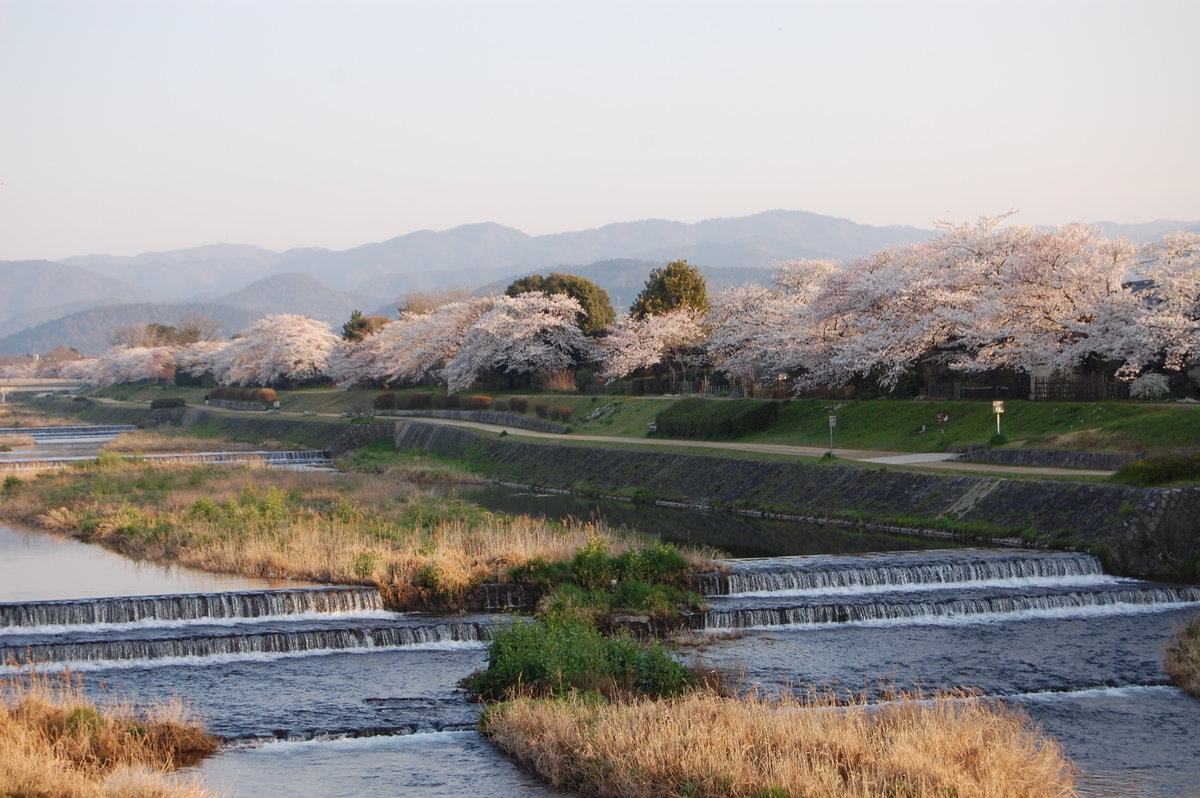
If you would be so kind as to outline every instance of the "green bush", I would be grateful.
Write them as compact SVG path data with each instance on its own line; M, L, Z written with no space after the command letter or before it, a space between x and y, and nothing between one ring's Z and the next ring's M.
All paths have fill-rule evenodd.
M376 396L373 401L373 407L377 410L392 410L397 409L398 403L397 394L390 392L386 392Z
M429 392L416 392L411 394L411 405L412 409L427 409L432 407L432 400L433 394Z
M544 403L536 403L533 407L538 418L546 419L549 414L549 406Z
M711 439L725 439L739 437L749 433L764 429L777 421L779 413L779 402L765 400L713 400L694 398L675 402L656 416L657 432L669 437Z
M530 622L520 622L498 631L489 647L487 669L470 677L468 687L483 698L498 699L517 689L544 695L562 695L575 691L597 691L602 693L635 692L657 697L681 694L694 680L689 670L669 657L658 643L643 648L626 635L607 639L587 621L569 617L549 617Z
M157 409L165 409L186 407L186 400L182 397L172 397L168 398L157 398L152 400L150 406L152 410Z
M509 398L509 408L512 412L525 413L528 411L529 403L528 397L522 396L514 396Z
M1200 455L1167 454L1148 456L1132 463L1119 471L1114 477L1115 481L1137 485L1160 485L1180 481L1200 479Z

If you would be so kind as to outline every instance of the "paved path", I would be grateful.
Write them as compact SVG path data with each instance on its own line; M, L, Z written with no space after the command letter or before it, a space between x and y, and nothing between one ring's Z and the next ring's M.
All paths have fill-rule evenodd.
M587 442L658 447L713 449L796 456L821 457L828 452L828 447L820 447L762 443L700 441L691 440L547 433L506 426L462 420L415 416L410 418L425 422L470 428L496 433L503 431L514 437L549 439L568 442ZM1006 474L1020 476L1104 477L1115 473L1110 471L1037 466L1033 467L964 462L950 459L953 455L941 453L913 453L879 450L847 449L838 447L833 451L836 457L843 460L867 463L965 472ZM245 411L208 407L211 412L245 415ZM304 417L341 418L339 413L315 413ZM106 398L98 398L103 402L115 404L134 404ZM279 414L300 417L302 412L284 410Z
M828 447L818 447L760 443L699 441L678 439L644 438L547 433L469 421L418 417L410 417L418 420L472 428L493 432L507 431L510 436L600 443L727 450L799 456L821 457L828 452ZM954 455L939 453L910 453L876 450L845 449L838 447L833 452L838 459L867 463L895 465L979 473L1000 473L1012 475L1098 477L1108 476L1115 472L1110 471L1046 467L1030 467L964 462L951 459Z

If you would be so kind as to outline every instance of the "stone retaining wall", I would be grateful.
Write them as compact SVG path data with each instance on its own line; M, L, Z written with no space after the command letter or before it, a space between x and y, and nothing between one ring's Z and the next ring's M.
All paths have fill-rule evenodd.
M487 470L494 479L595 495L617 495L643 500L820 520L869 524L874 528L895 527L907 533L924 526L938 534L952 533L964 539L1019 537L1035 545L1088 549L1104 556L1115 571L1140 576L1160 576L1185 567L1200 555L1200 536L1194 535L1195 518L1200 518L1200 488L1169 490L1084 482L1023 480L909 472L828 464L807 464L523 442L477 434L469 430L409 420L396 423L396 448L431 452Z

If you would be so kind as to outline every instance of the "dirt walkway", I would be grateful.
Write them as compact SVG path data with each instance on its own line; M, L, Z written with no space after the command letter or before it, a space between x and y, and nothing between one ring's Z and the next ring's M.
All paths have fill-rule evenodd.
M463 420L422 417L411 417L426 422L477 429L498 434L503 431L514 437L659 447L712 449L796 456L821 457L827 453L827 447L819 447L761 443L699 441L681 439L645 438L549 433ZM850 449L836 447L833 454L841 460L898 467L979 473L1007 474L1017 476L1102 477L1112 475L1112 471L1046 467L1032 467L964 462L950 459L955 455L936 453L918 453L876 450ZM279 414L293 417L340 418L340 413L303 413L284 410ZM208 407L209 411L223 414L244 415L245 411ZM102 402L113 404L135 404L106 398L96 398Z

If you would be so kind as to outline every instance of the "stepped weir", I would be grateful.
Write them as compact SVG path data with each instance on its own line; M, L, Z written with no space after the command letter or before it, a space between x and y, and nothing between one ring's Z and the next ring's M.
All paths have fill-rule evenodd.
M1005 550L961 549L845 556L831 555L751 559L726 562L726 572L698 575L692 585L709 599L709 610L689 616L690 625L699 628L730 628L888 621L931 622L960 617L1058 611L1086 613L1200 603L1200 588L1128 580L1104 575L1099 560L1088 554Z
M0 604L0 663L34 664L136 661L140 664L153 664L154 660L257 654L277 655L357 649L374 649L449 642L476 642L490 640L492 621L481 617L445 618L391 612L384 609L378 591L372 588L328 587Z

